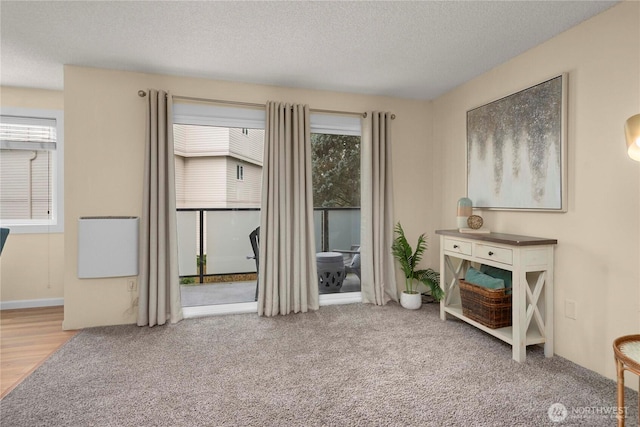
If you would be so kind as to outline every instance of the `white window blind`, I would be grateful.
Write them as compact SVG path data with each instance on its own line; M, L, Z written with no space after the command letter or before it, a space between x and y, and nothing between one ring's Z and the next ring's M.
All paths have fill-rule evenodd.
M60 110L39 110L7 107L2 109L0 116L0 225L12 228L12 232L62 232L63 199L62 186L63 172L62 168L63 158L63 116Z
M57 124L55 118L24 117L4 115L0 117L0 148L4 149L19 150L55 150L57 139L56 130Z

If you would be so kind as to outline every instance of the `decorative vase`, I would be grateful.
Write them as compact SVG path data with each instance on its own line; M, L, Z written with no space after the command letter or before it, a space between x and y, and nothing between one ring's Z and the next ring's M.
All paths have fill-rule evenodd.
M400 300L401 306L407 309L419 309L422 304L422 298L420 293L418 292L410 294L404 291L401 294Z
M472 202L469 198L463 197L458 200L457 207L457 228L465 228L468 226L467 223L468 218L472 215Z

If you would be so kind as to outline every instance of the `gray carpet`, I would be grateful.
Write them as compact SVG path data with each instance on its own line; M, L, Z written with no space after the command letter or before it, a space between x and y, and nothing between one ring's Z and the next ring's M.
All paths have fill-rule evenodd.
M178 324L150 329L131 326L91 328L78 334L0 402L0 424L4 426L461 426L615 426L615 417L605 414L616 406L616 383L557 356L546 360L540 347L529 347L526 364L512 361L510 346L457 320L440 322L437 305L430 304L417 311L405 310L394 304L383 307L355 304L323 307L318 312L263 319L254 314L220 316L182 321ZM628 426L637 424L637 394L627 388ZM555 403L566 407L566 419L561 423L552 423L547 410Z

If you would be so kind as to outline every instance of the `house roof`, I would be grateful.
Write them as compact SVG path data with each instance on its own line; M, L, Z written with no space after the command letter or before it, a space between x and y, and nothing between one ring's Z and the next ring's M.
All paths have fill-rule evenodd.
M481 2L444 1L390 2L386 1L318 2L118 1L1 1L1 54L0 85L10 86L63 89L63 64L207 78L243 82L430 100L614 5L617 1L503 1Z

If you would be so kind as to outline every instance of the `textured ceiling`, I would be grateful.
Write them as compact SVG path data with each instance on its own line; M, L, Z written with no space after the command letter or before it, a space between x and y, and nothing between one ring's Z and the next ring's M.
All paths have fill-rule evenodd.
M432 99L614 5L612 1L508 1L486 2L438 1L400 2L240 2L92 1L66 2L1 1L0 85L63 89L63 64L198 77L265 84L421 99Z

